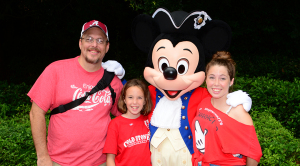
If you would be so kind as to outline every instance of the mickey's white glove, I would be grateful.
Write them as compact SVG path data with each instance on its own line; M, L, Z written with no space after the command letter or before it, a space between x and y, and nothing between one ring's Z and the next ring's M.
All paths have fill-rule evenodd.
M124 77L125 73L125 71L121 64L119 62L111 60L109 60L105 62L102 62L102 67L108 71L110 72L114 72L116 76L120 79L122 79Z
M204 154L205 152L205 135L206 135L208 131L206 128L204 131L204 133L203 133L200 125L198 120L196 120L195 123L195 138L196 146L199 151Z
M244 109L248 112L250 111L252 103L252 100L247 93L242 91L243 90L239 90L228 94L227 97L226 103L231 106L236 107L238 105L242 104Z

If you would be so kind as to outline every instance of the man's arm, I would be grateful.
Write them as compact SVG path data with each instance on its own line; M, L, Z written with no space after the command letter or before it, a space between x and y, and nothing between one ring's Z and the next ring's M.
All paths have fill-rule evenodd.
M107 153L107 160L106 165L109 166L115 166L115 154L113 154Z
M32 107L30 113L30 117L32 134L37 155L37 165L40 166L52 166L52 161L48 153L47 147L46 134L46 125L45 116L46 112L39 107L35 102L32 102Z
M258 164L259 163L255 160L249 157L247 157L246 166L257 166Z

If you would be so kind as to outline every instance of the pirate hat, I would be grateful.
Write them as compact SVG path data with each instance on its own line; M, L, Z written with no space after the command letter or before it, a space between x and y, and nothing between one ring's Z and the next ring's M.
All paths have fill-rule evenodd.
M153 13L152 17L148 15L142 14L136 17L133 22L132 27L132 36L134 41L138 48L147 53L149 52L152 45L156 38L161 34L177 34L182 35L195 36L199 40L203 47L205 52L206 56L210 56L217 51L223 50L227 50L229 48L231 40L231 30L227 23L219 20L212 20L206 12L202 11L194 11L189 13L182 11L178 11L170 12L164 8L159 8Z

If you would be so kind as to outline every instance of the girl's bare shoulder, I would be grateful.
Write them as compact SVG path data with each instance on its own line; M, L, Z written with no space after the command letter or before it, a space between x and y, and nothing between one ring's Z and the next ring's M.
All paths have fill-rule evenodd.
M247 125L253 125L253 122L251 117L249 113L244 109L242 105L238 105L237 107L233 107L230 111L228 115L239 122L244 124Z

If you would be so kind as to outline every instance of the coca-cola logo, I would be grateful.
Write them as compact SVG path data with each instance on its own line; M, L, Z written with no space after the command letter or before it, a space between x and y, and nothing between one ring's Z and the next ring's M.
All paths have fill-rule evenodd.
M88 97L85 101L85 102L78 106L72 109L73 110L86 111L90 111L94 109L92 108L98 105L98 104L103 103L105 107L111 105L111 94L110 90L108 90L104 89L104 90L99 91L89 96ZM85 84L84 83L82 88L81 88L74 86L76 85L71 85L71 88L76 90L75 91L72 98L73 101L80 98L85 96L85 94L89 92L94 86Z

